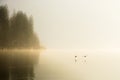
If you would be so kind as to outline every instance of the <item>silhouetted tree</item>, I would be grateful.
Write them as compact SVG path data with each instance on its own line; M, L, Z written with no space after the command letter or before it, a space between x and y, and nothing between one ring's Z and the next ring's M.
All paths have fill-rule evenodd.
M34 32L33 27L33 20L32 16L28 17L26 14L21 11L17 11L19 12L13 14L10 18L9 20L9 17L8 10L7 6L0 6L0 49L5 48L40 48L39 42L38 38Z
M10 35L11 45L9 46L16 48L36 48L36 47L39 48L39 40L38 39L34 33L33 28L33 21L32 17L28 18L26 14L20 11L16 13L10 18L10 31L11 37ZM38 41L38 44L37 42L36 46L34 45L36 44L32 42L37 41Z
M8 39L9 25L9 19L7 6L0 6L0 48L5 48L7 45Z

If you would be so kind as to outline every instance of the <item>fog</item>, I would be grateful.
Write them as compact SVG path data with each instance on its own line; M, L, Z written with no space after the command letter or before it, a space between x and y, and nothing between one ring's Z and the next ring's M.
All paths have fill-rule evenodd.
M41 54L40 59L39 65L36 68L36 76L35 80L41 80L39 79L46 80L119 80L120 78L119 73L120 75L120 65L119 60L120 62L120 56L119 52L106 52L102 51L90 52L80 52L82 51L76 52L60 52L54 51L48 52L50 51L45 51L44 54ZM77 62L75 62L75 57L77 54ZM87 57L84 57L85 56Z
M120 5L120 1L118 0L72 0L18 0L20 1L12 0L6 0L2 2L5 4L7 4L11 14L14 11L22 10L24 12L28 14L33 16L34 20L34 28L36 32L39 36L41 43L48 48L65 49L97 49L101 48L105 49L114 48L119 48L120 46L120 36L119 38L120 30L119 32L120 26L120 10L119 12Z
M34 21L34 29L37 34L39 37L41 44L43 44L48 50L43 51L45 52L40 53L39 64L35 65L34 70L35 68L35 80L120 80L120 75L119 77L120 71L120 50L119 52L120 46L120 13L120 1L118 0L64 0L13 0L5 0L2 4L7 4L11 15L13 11L16 11L21 10L29 15L33 15ZM75 62L75 56L77 56L77 60ZM57 51L53 50L59 49L61 49ZM74 49L76 49L79 51L74 51ZM69 50L73 49L73 51ZM52 48L53 51L51 51Z

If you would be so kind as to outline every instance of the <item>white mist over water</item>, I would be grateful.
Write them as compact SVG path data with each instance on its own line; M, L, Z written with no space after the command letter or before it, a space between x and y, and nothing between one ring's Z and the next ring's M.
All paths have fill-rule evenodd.
M35 80L120 80L120 75L119 77L120 71L120 52L106 52L102 51L90 52L59 52L55 51L48 52L46 51L42 53L41 52L40 59L38 66L36 66L36 71L35 69L36 76ZM77 62L75 62L75 55L77 55ZM84 57L85 56L87 57Z

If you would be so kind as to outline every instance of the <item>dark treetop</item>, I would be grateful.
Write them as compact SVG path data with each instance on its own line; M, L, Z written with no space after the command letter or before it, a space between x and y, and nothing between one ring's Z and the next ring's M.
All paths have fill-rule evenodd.
M33 20L32 16L29 17L24 13L22 11L14 12L12 16L9 16L9 14L7 6L0 6L0 49L15 49L13 48L22 49L31 49L29 48L35 49L39 49L40 47L39 39L38 38L33 29Z

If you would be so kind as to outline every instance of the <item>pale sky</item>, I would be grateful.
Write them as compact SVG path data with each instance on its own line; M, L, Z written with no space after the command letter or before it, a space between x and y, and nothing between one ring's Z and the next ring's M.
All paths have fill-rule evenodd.
M34 19L34 27L36 32L40 38L41 43L46 47L48 48L63 49L98 49L102 48L103 49L107 49L120 48L120 0L4 0L3 4L7 3L11 14L13 11L14 10L21 10L25 12L29 15L33 15Z

